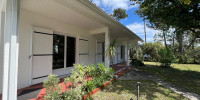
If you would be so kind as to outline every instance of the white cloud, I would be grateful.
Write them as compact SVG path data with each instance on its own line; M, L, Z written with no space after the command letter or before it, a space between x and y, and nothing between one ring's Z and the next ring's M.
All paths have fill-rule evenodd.
M127 27L139 36L144 40L145 39L144 28L144 23L135 23L137 22L127 25ZM153 42L153 38L155 34L159 32L158 30L151 29L146 26L147 41L148 42Z
M100 6L107 10L110 10L107 12L110 12L117 8L122 8L128 10L132 8L137 6L136 4L135 6L131 5L131 4L130 0L92 0L93 2L94 3L98 6Z

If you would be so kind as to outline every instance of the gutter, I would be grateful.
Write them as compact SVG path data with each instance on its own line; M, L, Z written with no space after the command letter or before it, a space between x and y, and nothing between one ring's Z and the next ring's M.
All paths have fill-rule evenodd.
M138 41L144 41L142 39L129 29L117 20L113 17L109 15L107 14L109 13L107 13L93 3L89 0L77 0L77 1L86 6L92 10L96 12L102 16L110 21L119 27L123 30L127 32L128 34L133 35L137 38Z

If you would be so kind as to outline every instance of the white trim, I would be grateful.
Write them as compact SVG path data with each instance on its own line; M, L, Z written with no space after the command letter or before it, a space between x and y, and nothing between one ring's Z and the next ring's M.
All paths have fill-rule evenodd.
M33 36L32 38L34 31L34 27L31 27L30 30L31 30L30 33L30 54L28 60L29 58L30 64L30 75L29 73L30 76L29 85L32 85L32 76L33 78L32 74L33 68L32 64L34 64L32 62L33 58L32 60L33 52L33 41L32 43L33 39Z

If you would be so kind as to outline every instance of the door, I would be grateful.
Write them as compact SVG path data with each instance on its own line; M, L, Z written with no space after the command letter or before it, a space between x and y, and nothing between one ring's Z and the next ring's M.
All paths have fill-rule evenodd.
M76 38L74 37L67 36L66 39L67 39L66 44L66 54L67 52L66 57L66 63L67 75L69 72L70 74L73 68L73 66L75 63L76 56L75 58L76 54Z
M55 74L59 76L66 75L66 74L70 74L72 69L73 69L73 64L75 63L76 47L75 49L76 45L76 38L74 37L67 36L56 34L54 34L53 37L53 74Z
M97 48L96 52L97 51L96 57L96 61L97 65L99 63L104 63L105 55L105 47L104 42L101 42L97 41L97 47L95 48Z
M53 69L52 67L53 71L53 74L55 74L59 76L67 74L66 73L66 68L64 67L65 61L65 56L64 58L65 52L65 36L63 35L54 34L53 37Z
M32 35L32 56L30 56L30 58L32 61L32 79L31 84L35 84L43 82L47 77L48 75L52 73L52 52L53 36L53 31L51 30L40 28L34 27L34 31Z

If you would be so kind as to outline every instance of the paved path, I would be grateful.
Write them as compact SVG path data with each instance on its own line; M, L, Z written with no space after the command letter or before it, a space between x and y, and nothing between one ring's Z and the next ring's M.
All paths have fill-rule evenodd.
M198 95L182 88L178 87L174 85L164 81L156 77L150 75L146 73L136 69L134 69L125 75L119 78L119 79L126 80L151 80L168 88L176 92L177 93L181 94L187 98L189 98L191 100L200 100L200 95Z

